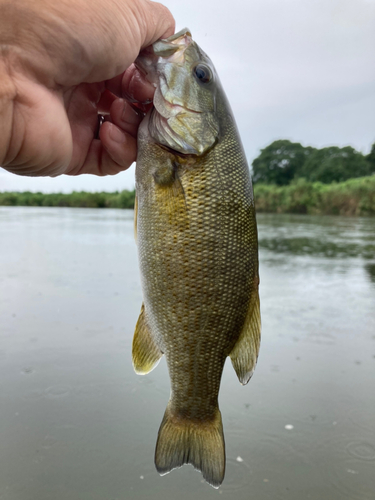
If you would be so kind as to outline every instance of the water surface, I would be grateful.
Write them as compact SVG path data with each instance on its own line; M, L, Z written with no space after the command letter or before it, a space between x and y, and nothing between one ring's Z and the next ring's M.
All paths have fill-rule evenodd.
M258 215L260 246L261 302L263 325L261 353L255 375L247 386L241 387L229 362L224 369L220 398L227 452L227 472L222 488L213 490L190 465L161 478L154 469L153 458L156 436L169 395L169 380L164 359L149 376L135 376L131 363L131 339L142 301L133 230L133 212L116 210L29 208L0 208L0 500L36 500L209 499L214 498L271 500L374 500L375 441L375 219L273 215Z

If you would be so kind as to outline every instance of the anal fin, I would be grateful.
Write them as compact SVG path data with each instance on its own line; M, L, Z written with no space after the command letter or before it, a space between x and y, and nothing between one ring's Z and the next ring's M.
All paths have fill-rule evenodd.
M142 304L140 315L137 322L133 339L132 348L132 359L135 372L143 375L148 373L155 368L163 354L153 339L147 320L144 304Z
M254 371L259 353L261 329L260 304L258 290L257 288L253 292L250 300L247 314L242 331L236 343L229 356L230 356L232 363L240 382L244 385L248 383Z

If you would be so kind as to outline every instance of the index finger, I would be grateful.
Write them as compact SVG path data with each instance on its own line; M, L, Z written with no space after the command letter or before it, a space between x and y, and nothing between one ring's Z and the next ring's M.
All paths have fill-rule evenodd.
M155 89L145 78L133 64L122 74L112 79L106 81L106 88L119 97L125 98L130 102L140 102L147 103L151 101L153 97Z

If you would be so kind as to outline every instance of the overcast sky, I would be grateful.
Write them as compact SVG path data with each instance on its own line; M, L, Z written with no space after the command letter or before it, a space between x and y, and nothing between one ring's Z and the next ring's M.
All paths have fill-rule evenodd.
M189 26L193 37L214 62L233 109L250 164L263 148L275 139L284 138L307 145L322 147L329 145L350 145L366 154L375 140L375 0L186 0L164 0L176 19L178 30ZM0 168L0 191L25 190L50 192L79 190L96 191L110 191L134 188L134 165L128 171L113 177L101 178L85 175L73 178L65 175L55 179L44 178L27 178L9 174Z

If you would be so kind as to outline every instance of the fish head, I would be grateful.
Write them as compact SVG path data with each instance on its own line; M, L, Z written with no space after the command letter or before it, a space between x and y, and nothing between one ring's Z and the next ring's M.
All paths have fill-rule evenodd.
M220 84L214 67L210 59L193 40L190 31L186 28L171 37L156 42L142 52L134 63L138 68L155 87L154 104L148 124L149 134L155 142L181 154L201 155L208 151L218 140L220 127L216 111L217 92Z

